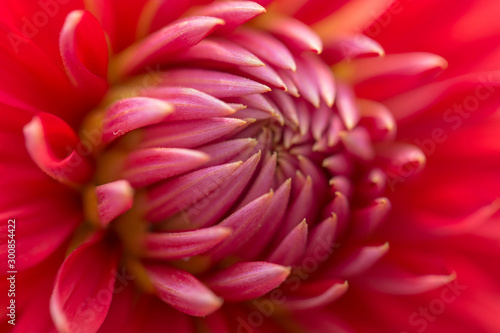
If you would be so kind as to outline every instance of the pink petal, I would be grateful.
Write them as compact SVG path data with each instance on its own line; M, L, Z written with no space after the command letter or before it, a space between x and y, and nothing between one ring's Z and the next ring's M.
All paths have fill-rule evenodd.
M265 262L242 262L234 265L224 270L209 278L206 282L213 291L225 299L231 301L240 301L253 299L264 295L280 285L288 276L291 270L283 266Z
M217 17L225 21L225 25L218 28L217 33L229 33L239 26L257 16L265 12L265 8L254 2L250 1L216 1L212 3L201 7L197 11L196 9L192 15Z
M210 225L217 222L223 217L239 198L253 176L261 157L260 151L246 161L236 170L217 188L207 196L200 198L189 208L182 212L182 217L187 224L191 227L198 227Z
M149 233L144 237L145 257L158 259L171 260L194 256L206 252L221 242L229 236L232 230L229 228L218 226L191 231L172 233Z
M305 51L311 51L320 54L323 48L322 42L320 38L310 27L299 21L292 18L276 17L272 20L266 22L265 27L266 29L280 38L290 47L300 52Z
M385 52L381 45L373 39L361 34L357 34L352 36L340 36L332 40L325 43L324 51L321 56L323 57L328 64L334 64L342 60L369 57L376 57L383 56Z
M253 182L251 188L247 191L245 196L243 200L239 203L236 209L239 209L258 197L268 192L272 185L272 180L275 172L276 166L276 162L277 154L273 153L264 163L258 175Z
M338 109L339 114L346 128L350 130L356 126L358 122L360 117L354 94L351 88L344 84L339 84L338 87L337 100L336 105Z
M241 166L242 162L235 162L235 163L220 165L199 170L152 187L148 194L148 201L146 205L147 219L153 222L158 222L190 206L195 203L202 197L220 187L227 178Z
M320 92L321 97L325 103L328 107L332 107L335 100L336 90L336 86L333 74L331 69L317 56L312 54L307 54L309 55L304 56L304 61L308 64L308 68L312 70L316 77Z
M370 160L375 157L375 153L371 143L369 135L365 129L360 127L358 127L350 131L344 131L340 133L340 138L346 150L354 156L363 160Z
M255 79L260 82L267 85L286 91L287 87L284 82L280 76L273 68L267 65L260 67L238 67L238 70L243 73L248 74L250 78Z
M311 232L305 253L305 258L311 257L312 258L318 258L330 255L333 251L336 246L335 241L337 237L337 219L336 215L334 215L326 219L313 228Z
M248 123L242 120L230 118L209 118L189 121L168 122L152 126L143 130L143 134L142 141L140 145L143 148L155 147L174 148L193 148L213 141Z
M128 155L123 172L121 176L129 181L132 186L136 188L146 186L163 179L175 176L179 174L193 170L204 164L209 160L209 156L199 151L185 149L167 148L148 148L134 151Z
M283 240L274 250L268 257L267 261L270 262L286 266L295 265L300 262L305 252L306 245L307 241L308 230L308 226L304 218L304 220L296 226Z
M174 54L187 49L197 44L215 29L219 25L223 25L224 21L220 19L212 17L187 17L179 20L150 35L138 44L132 46L121 53L115 61L116 63L114 70L119 76L126 76L134 74L144 70L148 65L152 65L163 62Z
M231 215L218 225L231 228L234 230L226 240L211 251L211 256L215 259L222 258L230 253L233 253L247 242L253 234L255 234L261 225L261 222L269 207L273 196L273 191L260 197L251 202Z
M279 68L288 69L295 71L296 67L295 61L291 53L286 46L276 39L269 35L255 30L245 29L241 29L229 37L233 41L248 49L251 52L263 60Z
M271 90L269 87L243 77L222 72L202 69L174 69L169 71L163 76L161 85L172 86L181 86L193 88L201 91L217 98L234 97L253 94L259 94L267 92Z
M358 106L359 104L361 118L359 122L359 125L367 129L372 141L382 141L392 139L396 136L396 123L389 109L383 104L368 100L358 100Z
M110 306L114 289L115 275L120 253L116 244L109 244L101 237L95 237L94 239L82 245L72 252L66 259L58 272L50 302L50 311L54 322L59 331L68 332L79 332L83 326L88 331L97 331L104 321Z
M108 143L125 134L133 130L161 122L173 111L172 105L160 100L152 98L137 97L135 98L123 99L115 103L108 108L104 117L102 127L104 143Z
M221 307L223 300L219 298L209 289L193 276L187 272L169 267L164 264L146 263L145 267L159 298L179 311L190 315L199 317L209 315Z
M29 124L25 125L23 130L25 139L26 149L37 166L51 177L60 182L67 185L78 185L89 181L93 174L95 166L93 160L88 157L88 150L92 151L93 147L83 147L73 130L62 120L52 115L43 113L40 113L33 117Z
M120 180L102 185L96 187L96 193L98 208L98 215L101 225L105 226L114 219L128 210L132 207L134 192L128 181L124 180Z
M257 143L256 139L250 138L245 139L238 139L225 141L204 146L197 148L197 150L204 153L209 156L209 161L204 165L207 167L238 161L241 160L245 160L249 157Z
M191 88L175 87L162 87L160 88L148 89L141 91L141 96L156 98L163 100L174 107L174 111L164 121L172 121L185 120L200 119L212 117L223 117L233 114L236 110L226 103L200 91Z
M192 47L186 52L173 59L175 60L189 62L206 61L219 62L225 65L242 66L259 67L265 65L259 58L244 48L230 41L222 39L206 39L201 41L196 45Z

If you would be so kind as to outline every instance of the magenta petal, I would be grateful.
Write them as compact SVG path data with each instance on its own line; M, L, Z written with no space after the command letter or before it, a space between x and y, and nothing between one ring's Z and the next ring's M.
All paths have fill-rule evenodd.
M267 261L270 262L286 266L295 265L301 260L305 252L307 242L308 228L305 218L301 223L296 226L283 240L274 250L268 257Z
M338 37L326 43L324 49L322 56L326 60L328 64L334 64L341 60L358 58L363 57L372 57L383 56L385 53L381 45L372 39L362 34L357 34L352 36Z
M226 300L233 301L240 301L253 299L264 295L278 286L287 278L290 273L290 268L266 262L242 262L234 265L224 270L209 278L206 282L214 292L221 296Z
M102 324L106 316L112 300L116 270L120 254L115 243L110 245L100 236L82 245L72 252L66 259L58 272L50 302L50 310L54 323L60 332L79 332L83 327L90 332L96 332ZM99 306L95 305L95 300L99 300Z
M245 95L265 93L271 90L269 87L243 77L222 72L210 70L198 69L174 69L169 71L163 76L161 84L167 86L179 86L190 87L199 90L217 98L236 97Z
M161 122L173 111L172 105L158 99L141 97L123 99L115 103L108 108L105 114L102 127L104 143L108 143L125 134L133 130Z
M176 309L190 315L199 317L209 315L221 307L223 300L217 297L215 294L192 275L184 271L169 267L164 264L146 263L145 267L159 298Z
M372 201L370 205L364 208L357 210L353 212L352 222L355 230L353 236L356 237L361 238L369 236L375 229L379 227L381 223L385 220L389 213L391 208L391 204L388 198L382 197L383 198L378 198Z
M251 188L247 191L245 196L243 200L239 203L237 209L239 209L258 197L266 193L272 186L272 180L275 172L276 166L276 162L277 154L273 153L264 163L258 175L253 182Z
M337 220L336 215L334 215L326 219L313 228L311 232L305 253L305 257L317 258L320 256L327 256L332 253L333 249L337 246L335 242L337 235Z
M171 233L148 233L145 237L144 241L145 253L145 257L168 260L172 260L197 255L205 252L212 248L230 235L232 229L218 226L191 231Z
M201 152L194 150L170 148L150 148L134 151L128 155L122 175L122 177L128 180L133 187L143 187L163 179L175 176L182 173L190 171L199 167L209 160L209 156Z
M194 46L214 30L216 26L224 24L224 21L218 18L210 17L188 17L177 21L152 34L142 41L137 44L130 47L121 53L116 60L116 67L113 71L117 71L118 75L125 76L145 70L147 66L164 61L170 56Z
M241 166L242 162L235 162L235 163L220 165L199 170L165 182L152 187L148 194L148 202L146 203L147 219L153 222L158 222L194 204L200 199L220 187L227 178Z
M230 253L233 253L244 245L249 240L251 236L255 234L261 226L261 222L267 211L271 202L273 195L273 191L260 197L251 202L231 215L219 224L221 226L232 228L233 232L226 240L211 251L211 256L215 259L222 258Z
M226 163L234 162L247 159L249 157L257 143L256 139L250 138L243 139L238 139L225 141L212 144L204 146L197 148L197 150L206 154L209 156L209 161L204 165L207 167L218 165Z
M90 180L94 171L94 162L87 156L83 156L76 148L79 143L79 139L71 128L62 120L50 114L38 113L23 129L25 140L26 148L29 154L38 167L54 179L66 185L80 185Z
M119 180L96 187L96 194L97 198L99 222L104 226L120 215L124 213L132 207L134 191L127 180Z

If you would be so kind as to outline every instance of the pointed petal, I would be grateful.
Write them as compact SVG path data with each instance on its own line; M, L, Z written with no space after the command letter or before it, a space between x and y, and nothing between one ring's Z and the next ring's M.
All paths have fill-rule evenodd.
M233 253L247 242L251 236L255 234L260 227L262 219L265 215L271 202L273 195L273 191L260 197L251 202L231 215L219 224L221 226L232 228L233 232L226 240L211 251L211 255L215 260L223 257L229 253Z
M212 96L192 88L176 87L163 87L159 88L148 89L141 91L141 96L156 98L160 99L170 104L174 107L174 111L164 121L172 121L185 120L200 119L212 117L223 117L233 114L236 110L226 103Z
M272 179L273 179L276 167L276 162L277 154L273 153L264 163L258 175L253 182L252 186L247 192L243 200L238 204L237 209L241 208L253 200L266 193L271 189L272 185Z
M374 158L375 154L369 135L365 129L360 127L358 127L350 131L343 131L339 133L342 142L346 150L354 156L363 160L370 160Z
M229 236L232 230L229 228L218 226L191 231L172 233L149 233L145 236L144 241L145 252L144 256L148 258L153 258L165 260L171 260L194 256L205 252L209 250Z
M212 17L188 17L179 20L150 35L145 39L122 52L115 61L116 65L112 72L120 76L126 76L137 73L144 70L148 66L163 62L171 56L179 52L187 49L197 44L209 34L218 26L224 24L223 20Z
M296 226L283 240L274 250L268 257L267 261L281 265L287 266L294 265L298 264L304 255L307 241L308 230L308 226L305 219L301 223Z
M163 179L175 176L179 174L193 170L204 164L209 160L209 156L201 152L194 150L170 148L148 148L134 151L127 156L126 162L121 176L129 181L132 186L136 188L146 186Z
M174 148L193 148L213 141L248 123L242 120L231 118L208 118L202 119L186 121L168 122L149 127L143 130L143 134L142 141L140 145L143 148L155 147Z
M227 178L241 166L242 162L237 162L233 163L211 167L196 171L180 177L155 186L148 192L148 202L145 204L147 213L147 219L153 222L158 222L190 206L222 185Z
M332 270L329 270L327 274L330 276L339 276L343 278L349 278L354 276L358 276L370 268L384 256L389 251L389 243L385 242L383 245L375 246L365 246L352 253L334 266Z
M329 256L333 251L333 249L338 245L335 243L337 231L337 220L336 215L334 215L326 219L313 228L311 232L305 253L305 258L317 258L319 253L325 253Z
M172 105L160 100L152 98L137 97L135 98L123 99L115 103L108 108L104 117L102 127L104 143L108 143L125 134L133 130L161 122L173 111Z
M175 69L168 71L163 77L161 85L172 86L181 86L194 88L217 98L236 97L245 95L265 93L271 90L269 87L243 77L222 72L202 69Z
M209 156L209 161L204 165L207 167L233 162L240 160L246 160L250 155L257 143L256 139L250 138L244 139L238 139L225 141L204 146L197 148L197 150L204 153Z
M293 292L287 299L285 305L289 310L303 310L316 308L325 306L332 303L342 296L347 292L348 286L347 281L343 282L336 280L326 280L324 281L311 282L304 284L302 284L297 291Z
M379 227L381 223L385 220L389 213L391 208L391 204L388 198L377 198L367 207L362 209L356 210L353 213L352 222L354 226L354 237L366 237L372 233L375 229Z
M286 46L281 43L280 41L269 35L255 30L245 29L241 29L229 37L233 41L248 49L251 52L263 60L279 68L288 69L294 71L296 70L296 65L293 56Z
M207 283L213 291L227 300L232 301L240 301L253 299L264 295L278 286L287 278L290 273L290 268L266 262L242 262L234 265L226 269L207 279Z
M145 267L159 298L176 309L192 316L205 316L212 313L221 307L223 300L219 298L209 289L192 275L184 271L168 267L164 264L152 263L145 263Z
M257 3L250 1L216 1L210 4L205 5L194 11L193 15L217 17L225 21L225 25L217 29L216 34L224 33L223 34L231 32L239 26L255 17L265 12L265 8Z
M332 107L334 103L335 99L336 91L336 86L333 74L331 69L317 56L313 54L309 54L304 56L304 60L308 65L308 66L314 73L316 77L317 83L319 87L321 97L325 103L328 107Z
M108 244L100 237L95 237L94 239L80 246L69 255L61 266L56 278L52 295L50 301L50 311L56 327L63 332L77 332L83 327L90 331L97 331L104 321L111 303L115 278L119 257L118 247L114 244ZM99 300L99 307L92 302L97 299Z
M340 36L332 40L325 43L324 51L322 54L322 58L329 64L334 64L345 59L350 59L370 57L376 57L383 56L385 52L381 45L374 40L362 34L358 34L351 36Z
M359 112L354 95L353 91L347 85L343 84L339 84L338 89L336 105L338 109L339 114L346 128L350 130L356 126L358 122L360 117Z

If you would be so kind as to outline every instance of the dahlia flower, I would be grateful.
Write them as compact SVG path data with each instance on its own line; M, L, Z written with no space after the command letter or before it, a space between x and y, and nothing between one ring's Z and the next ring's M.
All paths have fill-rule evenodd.
M310 332L500 332L499 267L499 164L500 94L498 1L470 1L319 0L191 1L168 0L102 1L56 0L1 1L0 125L2 185L1 208L2 332Z

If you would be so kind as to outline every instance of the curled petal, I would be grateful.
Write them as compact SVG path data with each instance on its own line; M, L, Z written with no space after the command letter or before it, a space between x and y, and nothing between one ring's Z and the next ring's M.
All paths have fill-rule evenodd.
M65 70L73 85L84 92L96 102L105 94L107 87L107 82L106 78L108 63L108 51L104 33L97 19L89 12L78 10L68 14L60 35L59 44ZM91 40L85 36L92 36Z
M108 143L125 134L133 130L161 122L174 111L172 105L160 100L152 98L137 97L135 98L123 99L115 103L108 108L104 117L102 127L104 143Z
M38 113L23 129L25 140L26 148L29 154L38 167L54 179L66 185L79 185L88 181L92 176L95 168L93 160L87 156L89 147L82 148L82 146L73 130L62 120L52 115L48 114ZM82 154L82 149L85 149L86 155Z
M240 301L252 299L262 296L278 286L287 278L290 273L290 268L266 262L242 262L234 265L224 270L209 278L206 282L213 291L227 300L234 301Z
M396 144L389 147L382 147L378 153L378 157L382 163L389 177L396 177L407 178L415 175L423 169L426 163L426 157L422 150L416 146L408 144Z
M61 266L56 278L52 295L50 301L50 312L56 327L62 332L79 332L83 326L89 331L97 331L104 321L111 303L114 286L116 270L120 254L116 244L107 244L102 237L98 236L92 240L80 246L69 255ZM99 299L99 306L95 305L95 299ZM103 298L102 293L108 295Z
M145 257L168 260L172 260L197 255L205 252L212 248L230 235L232 229L218 226L191 231L171 233L150 233L146 235L144 239Z
M370 136L373 141L382 141L395 138L396 132L396 123L389 109L383 105L383 104L368 100L358 100L358 106L359 104L361 118L359 124L367 130Z
M223 300L218 297L209 289L192 275L184 271L168 267L164 264L146 263L145 267L159 298L176 309L187 314L194 316L204 316L209 315L221 307Z

